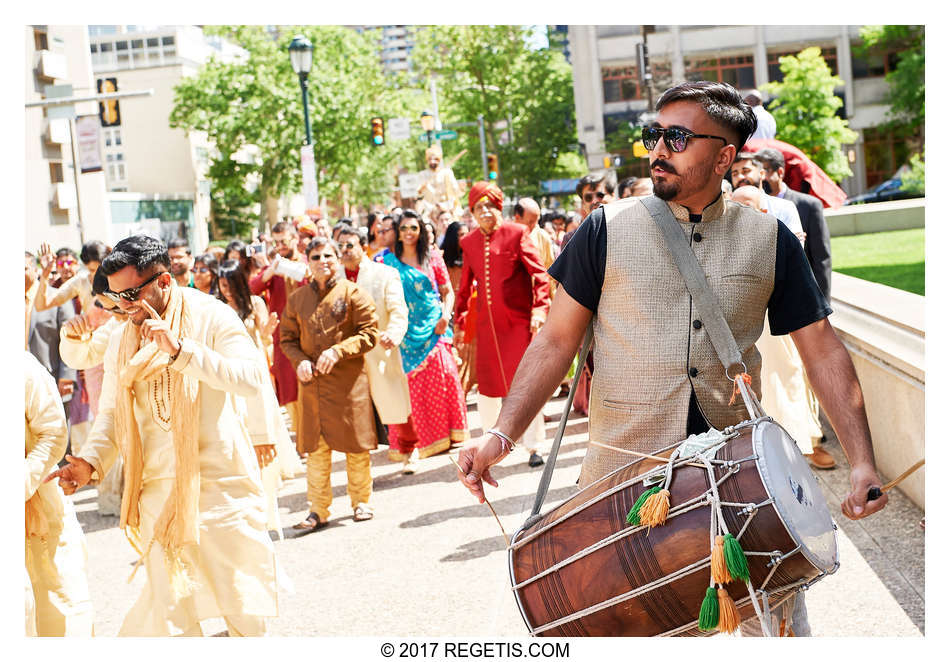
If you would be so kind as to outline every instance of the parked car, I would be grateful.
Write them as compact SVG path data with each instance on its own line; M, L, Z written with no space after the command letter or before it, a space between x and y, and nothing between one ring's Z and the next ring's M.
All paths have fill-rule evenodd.
M890 178L879 184L867 192L848 198L844 204L849 205L876 202L880 202L913 198L921 197L920 195L912 192L901 190L903 180L903 176L907 169L906 167L902 167Z

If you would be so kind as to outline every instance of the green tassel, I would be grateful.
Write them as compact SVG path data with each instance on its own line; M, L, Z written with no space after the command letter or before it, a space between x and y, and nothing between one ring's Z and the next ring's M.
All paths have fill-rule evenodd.
M639 526L641 522L639 512L646 500L651 496L659 492L662 486L661 485L657 485L648 489L640 495L628 513L627 518L628 523L635 526Z
M745 581L749 581L749 570L746 557L738 541L730 534L724 535L724 554L727 567L731 576L736 580Z
M713 630L718 626L719 620L719 605L717 591L714 587L709 587L702 602L698 622L698 626L701 631L708 631Z

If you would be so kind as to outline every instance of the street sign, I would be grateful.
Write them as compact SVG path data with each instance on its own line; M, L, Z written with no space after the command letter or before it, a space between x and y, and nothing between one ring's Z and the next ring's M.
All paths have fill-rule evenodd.
M434 136L436 139L443 140L452 140L458 138L458 132L451 130L443 130L435 133Z
M389 118L387 127L390 140L406 140L410 139L410 122L409 118Z
M422 179L419 173L408 173L406 174L399 175L399 187L400 195L404 198L415 198L418 194L418 189L422 183Z

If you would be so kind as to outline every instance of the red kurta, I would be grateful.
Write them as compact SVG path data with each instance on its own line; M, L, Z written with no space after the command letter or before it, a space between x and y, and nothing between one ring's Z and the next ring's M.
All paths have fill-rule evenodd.
M540 259L538 249L531 240L526 227L512 222L502 222L488 238L480 229L469 233L460 242L463 258L461 281L456 297L456 329L461 328L461 318L467 311L473 280L477 280L477 330L476 371L479 393L491 397L506 397L518 365L532 338L530 327L532 313L545 318L550 305L548 277Z
M281 406L297 401L297 381L295 368L287 358L280 347L280 325L273 333L274 344L273 349L274 356L271 371L275 379L277 400ZM268 304L269 312L277 313L278 317L282 318L289 294L288 289L288 281L291 292L301 286L307 284L305 280L294 283L282 276L275 274L270 280L265 283L262 278L263 270L249 280L249 286L252 293L259 296L264 292L268 293Z

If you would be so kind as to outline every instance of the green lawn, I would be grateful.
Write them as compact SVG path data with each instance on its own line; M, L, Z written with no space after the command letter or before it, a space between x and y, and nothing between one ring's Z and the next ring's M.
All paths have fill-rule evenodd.
M925 266L924 229L905 230L835 237L831 238L833 270L851 276L879 283L921 295L925 295Z

